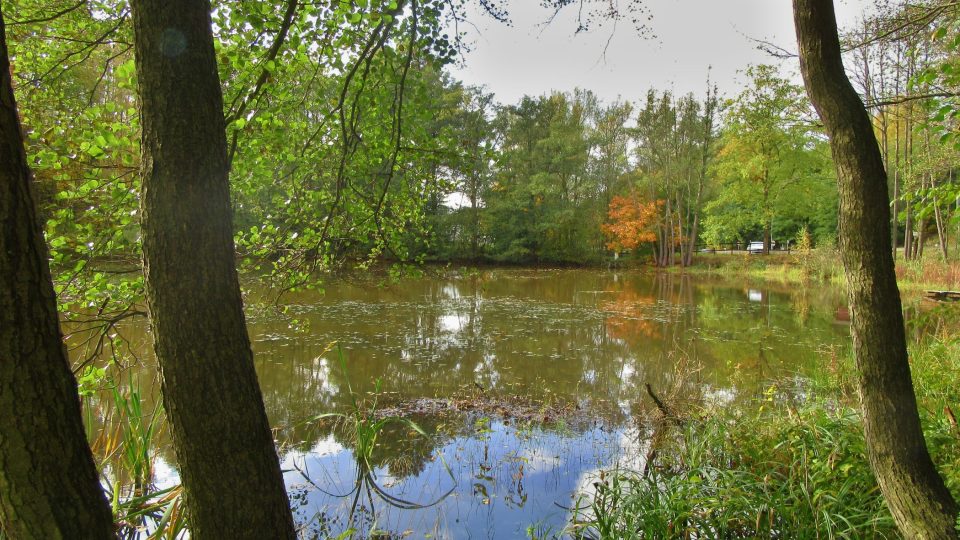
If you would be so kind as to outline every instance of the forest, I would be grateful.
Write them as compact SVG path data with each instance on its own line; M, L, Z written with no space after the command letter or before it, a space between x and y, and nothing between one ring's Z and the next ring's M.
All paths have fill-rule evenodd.
M771 62L742 66L739 92L724 96L706 71L701 93L679 94L668 88L643 89L646 99L605 101L587 87L501 101L487 88L463 83L451 73L471 47L467 0L209 1L169 0L5 0L1 7L0 114L0 538L401 538L401 531L379 533L378 525L312 530L297 513L280 431L296 432L306 423L283 425L264 385L263 343L291 329L303 338L324 324L305 305L349 311L363 294L332 304L354 280L400 283L454 272L501 317L583 317L583 327L562 331L588 333L594 312L571 312L546 280L537 292L552 304L496 304L498 286L511 301L526 296L485 276L536 269L653 275L654 296L626 291L647 277L594 281L597 311L607 317L595 343L638 344L666 320L738 341L671 304L693 303L705 321L718 300L686 279L756 280L755 268L779 268L799 288L835 287L847 295L824 310L847 314L842 368L820 361L806 376L824 401L806 410L779 398L769 423L753 416L753 458L728 454L738 438L722 430L744 412L680 413L680 397L665 404L657 392L694 373L644 376L631 400L652 399L650 441L642 476L612 472L586 505L591 510L528 537L600 538L785 537L910 538L957 538L960 479L956 377L960 351L955 332L937 329L935 344L909 341L909 326L940 316L949 327L960 318L939 307L905 322L900 290L960 288L960 130L960 6L949 0L878 1L852 27L837 29L830 0L794 0L797 52L763 43ZM304 415L319 426L334 416L356 430L339 439L356 459L357 476L395 506L423 510L376 484L380 446L415 437L458 440L432 419L374 415L394 368L347 367L351 329L309 360L339 364L337 398ZM478 401L497 391L523 416L564 417L602 369L578 366L583 380L541 403L518 405L482 350L463 357L416 371L419 381L471 363ZM809 496L810 515L789 512L796 499L735 504L738 491L767 494L770 471L790 470L781 439L797 441L827 455L801 473L824 473L825 487ZM576 34L621 25L617 32L656 33L646 2L543 0L544 17L578 9ZM168 432L178 481L165 488L153 483L156 430ZM133 372L159 389L154 416L144 414ZM417 452L420 473L439 463L458 481L434 442ZM510 26L511 3L480 0L482 16ZM473 443L491 431L488 408L472 406ZM501 337L486 344L492 358L519 353L497 345L516 336L501 328ZM816 499L845 500L847 491L870 494L847 508ZM825 446L815 430L856 454L850 460ZM284 327L264 338L252 329L263 318ZM773 294L737 285L765 303L769 329ZM128 339L137 324L152 346L144 348ZM433 399L450 389L429 387L410 399ZM674 336L674 355L701 353ZM665 477L650 480L648 470L658 458ZM806 321L809 299L791 299ZM483 308L477 300L468 311L472 326ZM429 336L414 349L437 354ZM814 431L790 431L792 419ZM389 410L421 409L391 402Z
M363 262L484 261L514 263L599 263L621 251L661 266L691 265L696 249L759 240L785 246L807 235L812 245L837 243L835 176L825 135L800 85L772 65L743 66L744 90L736 96L718 96L705 72L703 94L676 96L668 90L650 89L643 103L603 103L586 88L524 98L518 103L502 104L482 88L466 87L443 71L456 58L457 38L444 33L450 13L428 7L412 47L404 55L405 18L376 33L378 19L344 26L309 5L283 9L213 10L219 76L223 86L236 242L241 262L255 268L265 263L284 276ZM139 257L140 147L135 71L126 4L72 10L47 22L46 3L12 2L11 20L45 20L12 26L10 39L15 78L25 90L19 104L55 270L85 279L98 269L81 270L88 260L135 264ZM944 253L952 209L951 145L943 143L947 74L938 66L953 54L949 39L925 39L942 17L923 20L872 41L891 23L879 15L846 40L865 44L847 55L875 121L891 175L898 241L913 258L934 234Z

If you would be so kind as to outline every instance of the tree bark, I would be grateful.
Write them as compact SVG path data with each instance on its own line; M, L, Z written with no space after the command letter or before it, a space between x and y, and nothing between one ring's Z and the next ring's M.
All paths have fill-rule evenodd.
M59 326L55 294L48 265L48 253L38 216L13 92L3 18L0 13L0 535L13 539L49 538L105 539L114 537L113 518L99 482L97 470L85 436L76 382L70 369Z
M131 2L142 119L142 233L148 309L159 363L164 404L172 429L173 441L190 516L192 538L295 538L295 531L275 447L254 368L235 264L223 103L212 38L210 7L208 0L136 0Z
M793 5L803 76L808 93L822 120L829 137L837 170L840 201L840 249L848 281L848 296L852 313L851 331L858 370L858 380L869 460L898 527L907 539L956 538L955 524L958 508L935 468L924 441L908 361L901 305L893 264L889 226L890 218L884 169L877 142L863 104L845 76L832 0L794 0Z

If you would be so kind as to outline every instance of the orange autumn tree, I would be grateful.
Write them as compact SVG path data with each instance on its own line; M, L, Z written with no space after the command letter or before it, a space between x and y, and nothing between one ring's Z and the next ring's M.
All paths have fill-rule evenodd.
M614 196L609 204L608 213L609 222L601 225L601 230L608 240L606 245L607 249L617 252L633 250L643 243L655 243L657 239L653 226L657 218L658 202L646 202L633 192L626 196Z

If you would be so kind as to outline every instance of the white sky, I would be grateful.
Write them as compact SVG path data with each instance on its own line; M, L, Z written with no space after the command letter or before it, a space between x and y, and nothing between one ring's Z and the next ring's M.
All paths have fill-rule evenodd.
M610 26L575 35L575 5L569 8L549 26L540 25L550 13L539 7L538 0L514 0L510 8L513 26L508 27L476 12L470 18L477 28L466 28L474 49L466 55L465 66L453 68L452 73L467 84L487 86L501 103L514 103L523 95L539 95L553 90L570 91L577 87L592 90L607 103L619 97L633 102L643 98L649 88L701 95L705 92L708 67L712 67L711 79L727 97L733 97L741 87L744 77L738 73L752 63L776 63L780 61L759 50L750 38L768 41L791 51L796 49L790 0L647 0L645 4L654 18L650 24L655 37L640 38L632 26L622 23L612 35ZM872 4L869 0L835 0L840 27L852 26ZM798 67L795 60L783 62L783 74L797 73ZM609 38L610 42L604 58L602 53Z

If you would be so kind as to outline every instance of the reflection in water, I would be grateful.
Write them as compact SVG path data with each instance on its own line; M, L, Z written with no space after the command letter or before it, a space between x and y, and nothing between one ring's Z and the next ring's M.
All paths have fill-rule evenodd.
M840 291L696 280L681 275L571 270L488 270L475 274L406 281L385 287L363 282L327 283L324 293L306 292L292 299L287 318L271 317L267 311L250 315L249 326L266 407L278 439L287 483L299 523L322 537L347 530L352 503L358 473L351 438L341 430L303 422L322 413L350 411L352 399L330 343L338 342L347 356L347 368L355 393L372 392L376 378L383 381L380 402L387 406L425 398L444 398L468 389L482 395L521 395L542 403L567 402L590 414L577 422L559 418L542 428L496 414L430 415L414 419L431 437L414 436L399 426L381 436L368 472L391 498L421 503L434 501L453 485L437 455L442 455L457 480L451 495L429 509L402 510L386 504L358 503L354 522L368 532L378 530L446 538L521 538L532 523L559 530L576 504L575 491L588 489L598 470L617 464L638 467L649 433L634 426L645 408L644 383L658 389L696 386L708 396L721 401L747 400L759 395L769 378L801 373L819 361L821 347L845 347L849 329L834 323L838 306L846 304ZM130 324L122 329L141 347L141 382L154 379L144 328ZM161 439L156 480L160 486L177 481L169 444ZM680 361L699 367L696 380L683 380L675 366ZM157 400L156 390L145 389L146 400Z
M536 522L548 523L558 528L567 520L569 508L576 504L575 492L598 465L611 463L621 454L624 438L619 431L597 428L571 433L525 429L494 420L471 429L449 440L439 448L458 480L453 493L433 507L414 511L406 511L384 504L376 507L377 513L367 512L355 517L353 525L365 533L378 530L399 534L405 531L418 531L417 537L429 534L436 538L522 538L527 527ZM352 502L341 495L352 489L355 471L351 468L349 452L322 456L311 452L286 455L283 468L299 467L316 475L312 479L322 490L312 486L296 473L287 473L288 487L295 500L298 522L311 524L310 531L321 534L346 530ZM395 477L385 468L377 469L376 475L392 496L405 500L431 501L441 497L452 484L440 460L431 460L416 477L403 480Z

